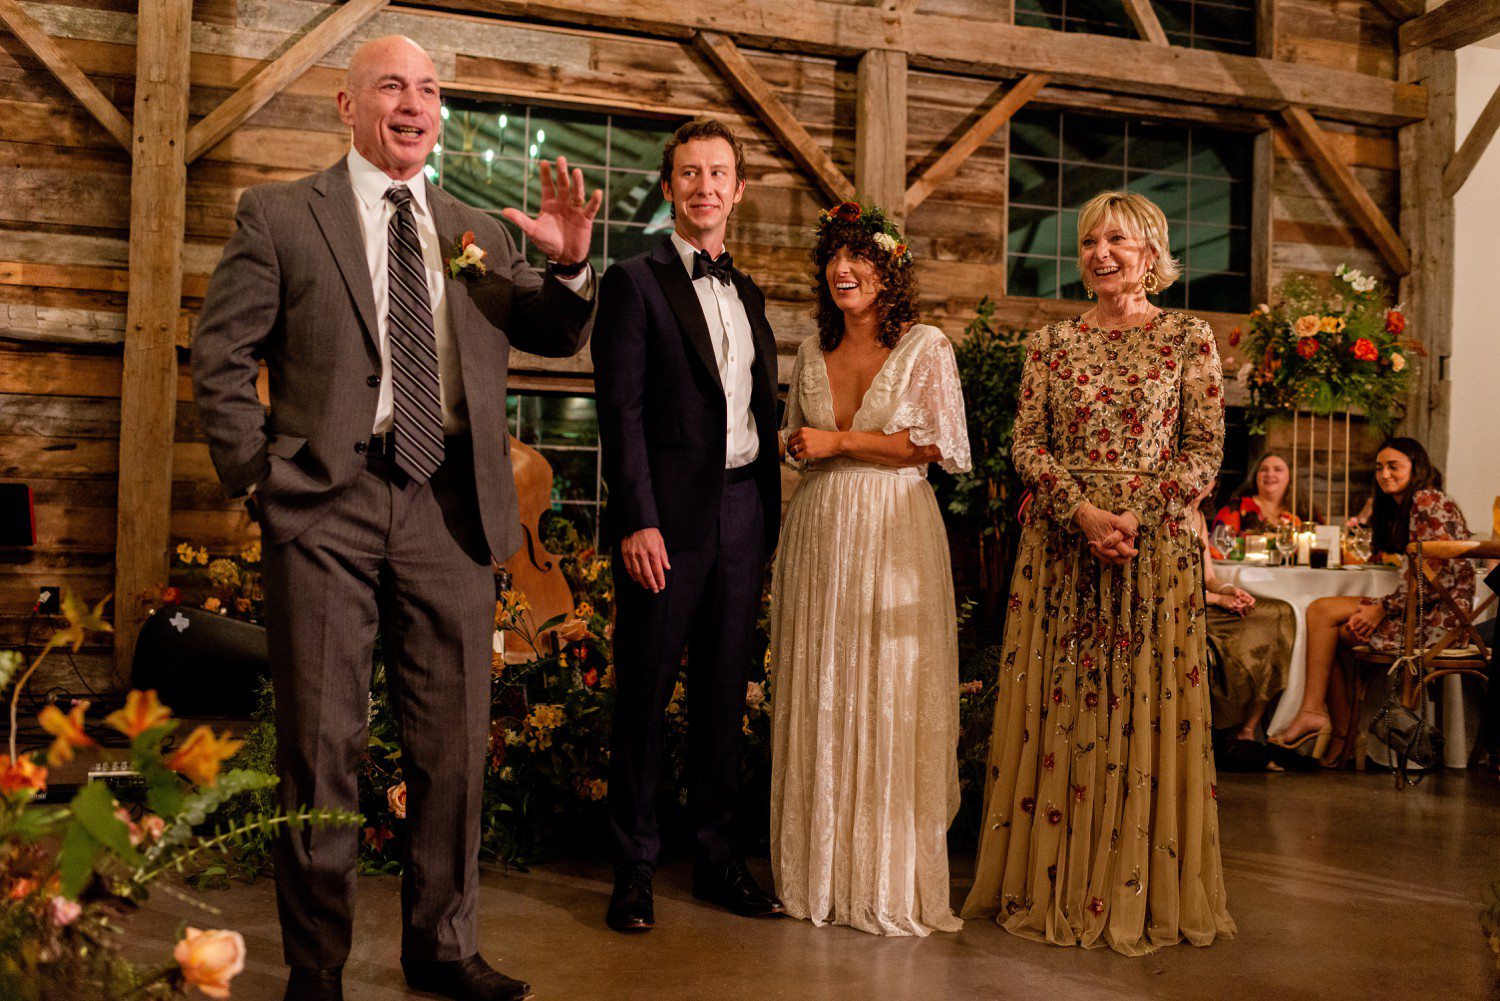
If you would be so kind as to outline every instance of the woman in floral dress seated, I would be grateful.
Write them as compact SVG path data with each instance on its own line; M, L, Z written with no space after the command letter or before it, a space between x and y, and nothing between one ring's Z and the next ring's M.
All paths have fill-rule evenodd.
M1007 931L1042 942L1107 948L1136 957L1182 940L1205 946L1236 930L1225 904L1209 715L1201 548L1188 520L1187 505L1216 475L1221 460L1224 422L1221 367L1212 330L1197 317L1156 307L1146 298L1178 278L1162 210L1141 195L1105 191L1083 207L1078 224L1078 265L1097 306L1078 317L1044 326L1028 340L1013 446L1014 462L1034 496L1020 546L1006 623L980 848L964 916L995 916Z
M925 470L934 461L953 474L971 468L960 380L951 343L940 329L917 321L914 265L898 230L880 211L846 203L823 215L814 252L817 332L802 343L791 378L783 435L788 463L803 473L788 510L773 571L771 626L773 725L771 855L775 881L788 915L883 935L920 936L962 927L951 908L946 838L959 804L957 761L959 723L956 606L945 528Z
M1400 587L1380 599L1330 595L1316 600L1307 608L1307 674L1301 711L1270 742L1295 749L1313 741L1315 753L1326 767L1339 762L1359 708L1350 704L1342 673L1334 670L1340 649L1365 644L1380 652L1399 652L1404 646L1405 576ZM1376 490L1369 522L1375 556L1403 558L1408 544L1415 541L1464 540L1471 537L1458 503L1441 490L1442 477L1419 442L1409 437L1393 437L1383 444L1376 457ZM1465 559L1439 562L1439 580L1462 608L1472 604L1475 588L1475 566ZM1414 642L1426 647L1459 624L1451 610L1433 602Z

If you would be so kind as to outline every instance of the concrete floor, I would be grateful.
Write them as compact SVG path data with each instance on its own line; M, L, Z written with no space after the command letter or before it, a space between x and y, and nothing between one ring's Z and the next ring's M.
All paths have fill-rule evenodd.
M687 861L669 864L657 879L657 930L630 939L610 933L601 922L611 883L604 865L554 864L526 873L484 873L481 948L499 969L530 979L540 999L827 999L1196 999L1356 999L1500 998L1491 957L1478 932L1476 905L1488 883L1500 876L1500 782L1474 773L1448 772L1398 795L1388 775L1371 774L1221 775L1220 801L1231 912L1239 925L1239 937L1203 950L1180 945L1141 959L1040 945L1011 936L989 922L971 922L957 935L887 940L840 928L818 928L788 919L761 922L740 920L691 899ZM272 884L266 881L205 896L225 913L212 921L168 893L158 893L131 925L132 939L144 955L165 956L179 922L238 928L249 944L248 968L233 984L236 1001L279 1001L284 980ZM344 981L349 1001L392 1001L405 997L398 964L399 899L395 877L361 880L355 947ZM954 901L967 890L972 861L955 860Z

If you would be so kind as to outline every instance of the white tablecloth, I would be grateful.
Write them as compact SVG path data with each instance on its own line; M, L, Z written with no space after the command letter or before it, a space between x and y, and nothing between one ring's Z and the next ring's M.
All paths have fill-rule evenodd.
M1399 586L1400 572L1392 568L1372 567L1353 569L1314 569L1306 567L1274 567L1229 561L1215 561L1215 571L1220 580L1235 585L1258 597L1274 597L1288 602L1295 612L1296 630L1287 685L1274 714L1267 726L1267 734L1276 734L1288 725L1300 708L1306 682L1306 642L1305 611L1311 602L1320 597L1334 595L1361 596L1383 596Z

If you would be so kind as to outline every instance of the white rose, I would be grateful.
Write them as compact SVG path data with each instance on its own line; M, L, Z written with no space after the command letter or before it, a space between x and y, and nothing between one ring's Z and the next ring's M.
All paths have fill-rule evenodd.
M1404 355L1398 352L1393 352L1390 358L1391 367L1393 372L1400 372L1405 368L1407 363Z
M898 243L888 234L881 232L874 235L873 240L881 249L887 253L894 253Z
M479 264L485 256L485 251L476 244L472 243L465 247L459 258L460 265L464 267Z

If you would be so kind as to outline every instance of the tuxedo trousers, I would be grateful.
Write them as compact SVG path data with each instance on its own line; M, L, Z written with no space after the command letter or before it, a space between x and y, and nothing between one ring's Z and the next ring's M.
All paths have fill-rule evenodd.
M402 884L402 955L417 960L458 960L477 951L478 856L483 771L487 756L495 589L475 495L470 439L449 438L444 462L427 483L415 484L388 459L371 455L365 470L292 540L264 545L269 650L276 707L278 794L282 808L327 807L358 810L358 774L366 754L373 650L378 636L403 753L400 766L407 791L407 833ZM342 966L350 950L358 829L304 826L279 835L273 855L285 960L289 965L324 968ZM263 528L275 528L275 496L261 499Z
M665 588L656 594L638 585L626 571L618 548L612 553L617 615L613 634L616 700L612 737L608 802L613 856L617 872L640 864L654 871L661 846L655 806L663 769L665 716L687 652L687 763L688 809L700 857L717 866L736 856L731 835L739 784L748 673L753 656L767 560L763 505L755 482L726 483L715 530L699 547L676 548L666 539L670 564Z

